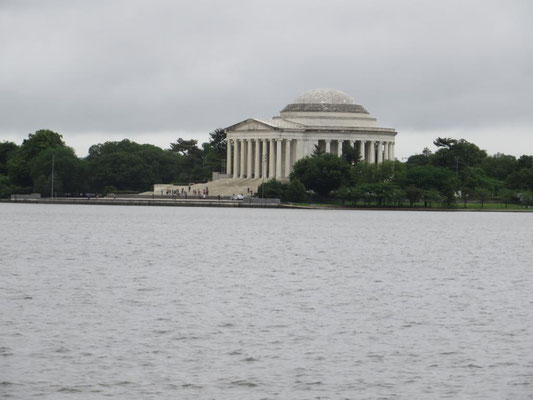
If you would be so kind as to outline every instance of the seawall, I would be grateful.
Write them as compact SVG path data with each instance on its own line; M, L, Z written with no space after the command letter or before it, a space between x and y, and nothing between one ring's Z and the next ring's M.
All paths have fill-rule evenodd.
M43 204L61 204L96 205L110 205L133 206L156 206L179 207L223 207L260 208L278 208L280 204L278 199L274 199L230 200L191 199L145 199L138 198L134 199L118 198L114 199L110 198L93 198L89 199L83 198L42 198L38 199L0 200L1 202L10 203Z

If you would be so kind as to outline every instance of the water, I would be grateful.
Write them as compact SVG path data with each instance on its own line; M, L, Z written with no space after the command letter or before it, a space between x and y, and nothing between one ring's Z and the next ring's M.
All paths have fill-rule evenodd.
M0 204L1 309L0 344L0 398L98 399L107 396L123 399L411 399L416 398L533 399L533 287L532 238L533 214L280 210L30 205Z

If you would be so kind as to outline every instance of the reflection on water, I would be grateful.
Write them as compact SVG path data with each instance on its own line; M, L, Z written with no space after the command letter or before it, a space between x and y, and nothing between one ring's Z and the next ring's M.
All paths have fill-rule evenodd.
M533 392L533 278L531 240L533 214L283 210L31 205L0 204L0 291L2 327L0 331L0 396L24 399L35 396L56 399L78 397L99 399L106 394L119 398L167 399L458 398L479 399L528 398Z

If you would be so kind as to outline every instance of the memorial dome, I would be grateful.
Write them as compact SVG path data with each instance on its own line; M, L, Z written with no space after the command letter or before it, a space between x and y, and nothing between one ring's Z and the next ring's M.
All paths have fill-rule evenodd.
M281 112L331 112L354 113L368 113L362 106L357 104L353 98L347 94L339 90L331 89L315 89L307 91L298 97L284 108Z

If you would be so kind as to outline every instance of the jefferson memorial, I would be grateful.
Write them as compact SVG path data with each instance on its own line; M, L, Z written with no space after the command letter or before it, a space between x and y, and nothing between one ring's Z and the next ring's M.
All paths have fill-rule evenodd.
M330 89L318 89L305 92L282 110L279 115L269 119L250 118L224 129L227 135L227 151L226 176L234 178L274 178L281 180L288 178L294 163L300 159L313 154L315 147L323 152L341 155L343 142L357 149L363 161L370 163L380 163L384 160L394 160L395 137L397 133L394 129L378 127L376 118L372 117L362 105L357 104L354 99L342 91Z

